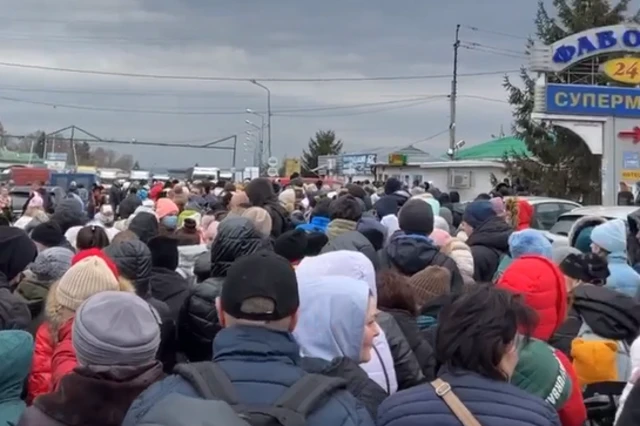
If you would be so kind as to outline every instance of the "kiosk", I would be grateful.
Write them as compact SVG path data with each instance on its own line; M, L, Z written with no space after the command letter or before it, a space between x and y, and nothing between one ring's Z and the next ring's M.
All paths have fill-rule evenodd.
M570 130L582 138L593 154L602 155L602 201L604 205L615 205L617 201L617 189L620 181L632 185L640 181L640 88L640 58L625 57L625 54L640 54L640 25L626 24L592 29L572 35L548 46L534 45L531 51L530 70L538 73L535 80L533 120Z

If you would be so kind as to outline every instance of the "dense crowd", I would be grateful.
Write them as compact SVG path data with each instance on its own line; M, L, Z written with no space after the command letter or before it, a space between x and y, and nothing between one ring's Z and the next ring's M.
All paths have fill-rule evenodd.
M81 192L73 185L66 197L53 203L36 184L21 216L0 225L0 424L26 426L223 426L272 425L377 426L580 426L591 420L597 425L640 425L640 298L640 212L624 221L585 216L574 224L566 244L553 243L534 228L533 206L504 186L463 205L458 194L419 184L409 189L392 177L379 188L366 182L331 188L293 176L286 187L262 177L243 184L201 182L133 183ZM0 192L1 208L12 205L7 193Z

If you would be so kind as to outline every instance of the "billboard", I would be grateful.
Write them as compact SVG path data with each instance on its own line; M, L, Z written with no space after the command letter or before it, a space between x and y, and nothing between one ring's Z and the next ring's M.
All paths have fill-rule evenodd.
M341 174L348 175L372 175L371 168L376 162L377 157L376 154L346 154L341 156L342 161L341 170Z

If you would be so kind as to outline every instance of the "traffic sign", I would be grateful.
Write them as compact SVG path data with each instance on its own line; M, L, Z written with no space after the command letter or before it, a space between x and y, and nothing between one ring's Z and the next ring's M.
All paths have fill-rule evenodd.
M270 177L274 177L278 176L278 169L273 167L270 167L267 171L267 175Z
M275 157L270 157L267 162L268 165L272 168L274 168L278 166L278 159Z

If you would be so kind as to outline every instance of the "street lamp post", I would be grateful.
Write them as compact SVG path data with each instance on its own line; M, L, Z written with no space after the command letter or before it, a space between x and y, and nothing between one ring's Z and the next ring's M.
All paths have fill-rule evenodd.
M260 83L255 80L251 80L251 83L263 89L267 92L267 115L268 137L267 135L268 140L267 147L268 155L270 158L272 154L271 123L271 119L272 115L271 110L271 92L269 88Z
M258 153L259 161L258 166L262 172L262 166L264 163L264 130L265 126L264 115L257 113L250 109L246 109L247 113L253 114L259 116L261 119L261 126L259 126L249 120L245 120L245 123L260 131L260 134L258 144Z

